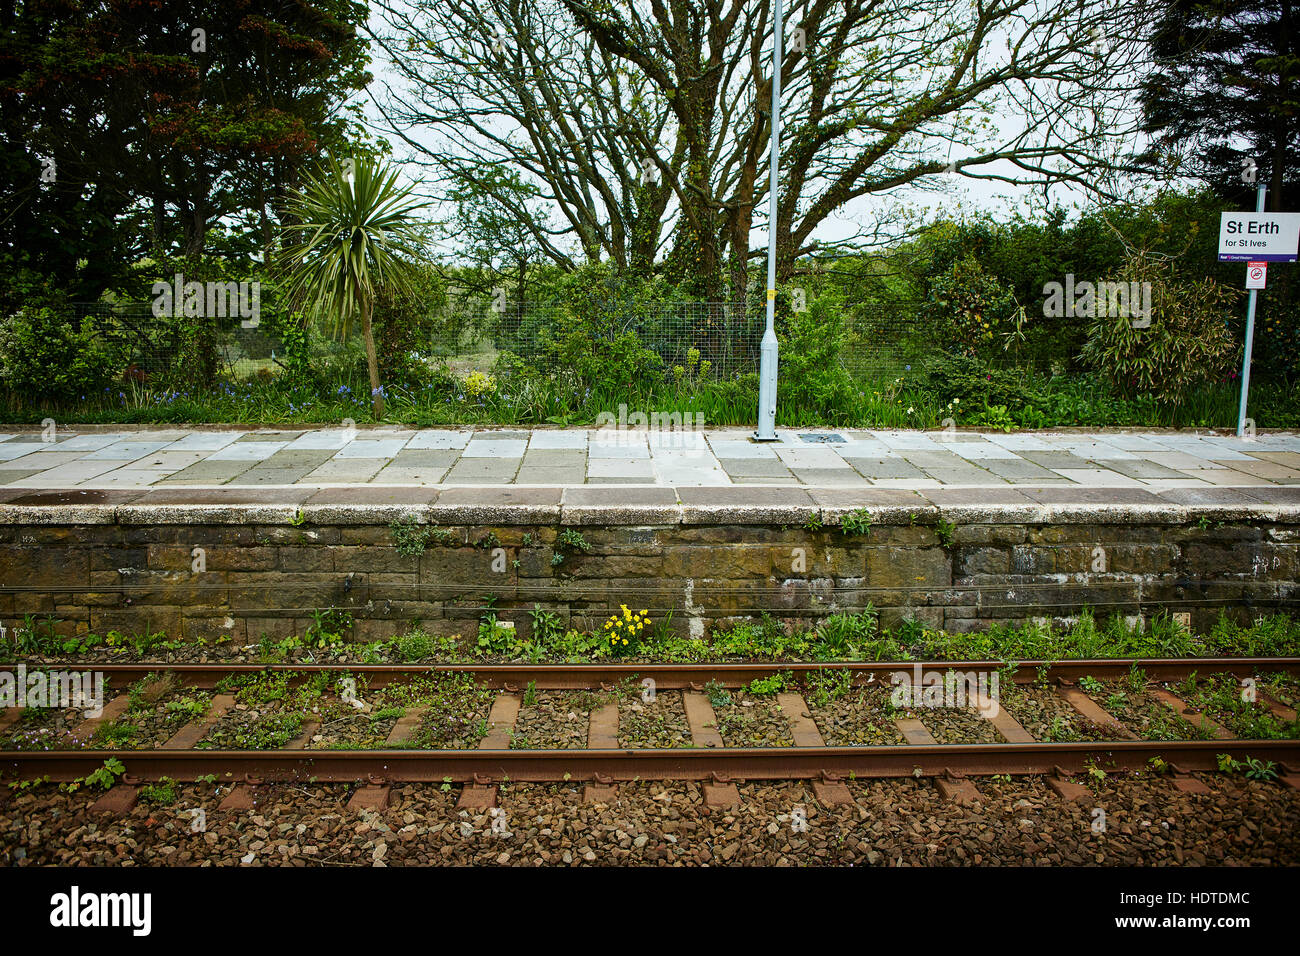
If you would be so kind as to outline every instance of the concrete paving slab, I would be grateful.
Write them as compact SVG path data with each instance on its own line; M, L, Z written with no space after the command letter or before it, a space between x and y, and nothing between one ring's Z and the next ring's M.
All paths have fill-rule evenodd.
M166 451L215 451L235 442L242 436L243 432L194 432L167 445Z
M1143 451L1141 455L1142 459L1182 472L1191 469L1203 469L1207 468L1226 469L1226 465L1211 462L1183 452L1167 451Z
M132 461L161 450L171 442L135 441L121 441L104 447L91 452L83 457L89 460L109 460ZM5 452L11 446L4 445L0 447L0 453Z
M1021 457L1028 461L1054 471L1065 469L1081 470L1090 468L1090 461L1068 452L1060 451L1040 451L1026 450L1021 453Z
M90 434L75 435L62 439L57 439L53 446L56 451L91 451L100 449L121 440L123 436L117 433L94 433Z
M401 484L434 485L440 483L449 470L445 467L433 466L402 466L395 464L390 464L377 473L370 481L374 484Z
M868 480L850 468L836 468L820 469L792 468L792 473L802 484L810 486L865 486L871 484Z
M1100 469L1067 469L1059 468L1054 470L1058 474L1082 485L1093 487L1136 487L1141 485L1140 481L1112 471Z
M445 484L468 483L509 483L514 479L519 469L521 459L491 458L471 458L461 457L443 478Z
M734 478L743 477L791 477L791 470L773 455L772 459L719 459L720 467L729 475Z
M741 460L756 459L765 460L777 460L776 448L769 444L744 441L713 441L710 448L717 459Z
M528 444L527 440L515 439L481 438L476 435L466 446L461 458L508 459L520 459L525 452Z
M544 467L585 468L587 457L584 450L534 450L530 449L523 458L521 467Z
M575 485L581 485L585 483L585 467L572 468L568 467L541 467L525 468L521 466L514 483L518 485L554 485L558 486Z
M17 482L20 482L33 476L42 474L42 470L22 469L15 469L11 470L0 470L0 485L6 485Z
M1211 488L1184 488L1165 490L1158 492L1161 498L1175 504L1208 506L1221 505L1229 506L1259 504L1258 500L1243 491L1230 488L1211 487Z
M1022 505L1029 506L1035 504L1034 500L1020 491L1009 487L992 487L990 488L942 488L926 490L920 494L927 500L938 506L969 505Z
M1036 501L1045 504L1160 504L1162 499L1151 491L1143 488L1113 487L1052 486L1048 487L1025 487L1015 489Z
M212 505L284 505L301 504L317 493L313 488L224 488L195 489L154 488L132 502L139 506L179 504Z
M655 474L650 459L620 458L592 458L587 464L587 475L589 479L600 479L611 478L653 480Z
M334 455L335 459L369 459L392 458L402 451L408 440L404 439L392 439L370 440L357 439L346 444Z
M329 460L302 477L300 481L305 484L334 483L366 483L388 464L388 458L365 459L359 458L340 459L336 457Z
M657 460L653 462L655 479L657 484L676 486L678 485L713 486L729 485L733 483L733 479L719 468L715 469L703 469L659 463Z
M533 432L529 439L528 446L529 450L574 450L585 451L588 441L588 433L584 430L539 430Z
M207 457L206 461L258 461L268 458L288 445L289 441L275 441L267 440L246 442L241 440L217 450Z
M1253 486L1272 486L1272 482L1265 478L1249 475L1224 467L1210 469L1185 469L1182 474L1211 484L1218 485L1246 487Z
M1179 471L1153 462L1135 458L1129 460L1107 460L1107 468L1122 475L1138 479L1187 479L1186 475Z
M369 505L427 505L436 501L440 493L437 489L412 487L386 487L371 485L356 485L314 489L286 489L287 492L306 495L305 504L310 506Z
M1015 452L990 442L979 441L951 443L950 449L953 453L965 459L982 461L991 459L1014 460L1022 460Z
M1300 504L1300 488L1292 487L1251 487L1244 490L1245 494L1267 504L1286 505L1293 505Z
M208 458L171 475L165 480L220 484L225 482L254 466L257 462L246 460L218 461Z
M868 459L850 458L845 461L862 475L875 481L883 479L924 479L928 477L921 470L902 458L876 458Z
M43 470L78 461L86 454L80 451L64 452L57 452L45 450L12 459L5 463L6 467ZM46 449L53 448L53 445L46 445Z
M802 448L781 446L777 450L778 458L790 469L833 469L838 468L851 470L851 466L837 453L828 447L810 446Z
M1243 460L1225 460L1220 457L1214 460L1227 464L1229 468L1244 474L1265 479L1271 482L1279 484L1300 484L1300 472L1272 462L1255 459Z
M285 430L273 429L259 429L254 431L246 432L239 437L238 442L274 442L287 443L293 441L305 433L302 429Z
M356 433L350 430L336 429L338 430L323 430L305 433L288 444L287 450L340 450L356 438Z
M1029 461L1018 458L1013 460L1003 459L987 459L980 462L981 467L998 477L1012 483L1034 483L1043 482L1052 483L1065 482L1069 480L1048 469Z
M463 449L470 440L473 433L468 430L447 430L430 429L417 432L405 446L409 449Z
M408 447L398 453L393 459L392 465L403 467L435 467L445 469L450 468L459 457L459 453L453 449L412 449Z
M650 455L649 447L644 438L639 438L630 433L622 433L621 437L610 440L598 440L594 438L588 445L588 455L591 460L602 459L649 459Z

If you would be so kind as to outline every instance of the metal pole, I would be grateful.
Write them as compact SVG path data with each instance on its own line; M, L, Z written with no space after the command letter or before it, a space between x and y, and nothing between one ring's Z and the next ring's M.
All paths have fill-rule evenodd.
M1258 290L1250 289L1249 294L1242 376L1237 433L1237 437L1244 437L1253 343L1253 339ZM1257 202L1256 213L1262 213L1265 209L1266 186L1262 181L1257 188Z
M781 71L783 49L782 0L775 0L771 120L768 258L766 300L766 327L761 346L761 354L758 426L753 438L758 441L773 441L777 439L774 429L775 420L779 347L774 327L774 314L776 291L777 196L779 156Z

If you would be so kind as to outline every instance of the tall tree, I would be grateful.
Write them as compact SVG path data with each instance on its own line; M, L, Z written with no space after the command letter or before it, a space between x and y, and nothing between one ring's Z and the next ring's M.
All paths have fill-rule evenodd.
M1262 177L1269 185L1268 205L1273 212L1288 208L1284 187L1300 170L1296 149L1300 136L1300 26L1290 0L1172 0L1161 19L1151 44L1158 66L1145 84L1142 99L1146 131L1155 138L1147 158L1161 169L1198 177L1228 199L1253 189L1246 180ZM1258 167L1253 177L1248 174L1251 165Z
M768 178L762 174L770 137L772 0L462 0L454 4L417 0L385 9L380 41L396 72L389 114L414 151L453 178L459 167L511 163L542 186L558 220L576 231L588 259L618 249L631 224L624 209L658 216L649 231L668 253L669 264L700 298L737 294L746 284L753 228L761 226ZM795 0L787 11L782 79L784 124L777 272L784 281L830 219L866 196L888 200L863 207L855 242L891 234L902 188L939 189L945 173L1015 183L1071 182L1103 191L1122 160L1119 145L1133 130L1131 107L1146 50L1140 38L1153 17L1146 0L1117 4L1101 0L985 0L965 5L942 0ZM653 186L668 201L626 205L641 185Z
M357 318L361 321L375 416L382 419L385 405L372 326L375 303L381 293L403 294L412 291L418 276L417 261L421 256L422 237L413 214L425 204L411 201L411 186L398 186L397 173L368 156L340 163L331 159L319 175L308 174L304 188L294 193L287 207L288 231L299 236L298 241L287 244L282 256L289 275L284 287L290 299L301 303L318 318L332 324L336 335L346 338Z
M323 151L343 151L360 129L347 99L368 83L366 44L356 31L367 10L359 0L179 0L162 4L145 0L0 0L0 176L0 203L26 212L4 220L11 248L48 248L61 254L50 266L71 278L77 298L95 298L124 267L150 248L187 255L201 255L210 224L239 218L267 244L274 235L273 205ZM53 177L41 183L32 173L50 169Z

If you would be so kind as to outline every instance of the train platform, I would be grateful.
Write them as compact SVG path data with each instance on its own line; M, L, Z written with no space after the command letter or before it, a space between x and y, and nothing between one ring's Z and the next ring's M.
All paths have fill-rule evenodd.
M755 500L777 494L757 488L878 489L917 492L970 489L973 498L1049 500L1080 491L1112 500L1132 499L1134 491L1175 497L1180 500L1293 503L1300 487L1300 433L1264 432L1249 438L1183 431L1045 431L1041 432L909 431L846 429L778 430L776 442L758 443L743 429L553 428L267 428L230 426L138 427L78 425L47 429L0 426L0 496L8 501L37 490L169 490L178 501L188 489L403 487L444 489L489 486L560 488L615 485L665 488L732 487L741 501L743 486L754 486Z

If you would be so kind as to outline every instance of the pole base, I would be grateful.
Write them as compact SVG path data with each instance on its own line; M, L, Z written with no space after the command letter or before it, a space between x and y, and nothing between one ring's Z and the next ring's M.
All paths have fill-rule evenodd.
M771 436L766 437L762 436L756 431L750 436L750 441L757 442L776 442L780 441L780 437L774 434Z

